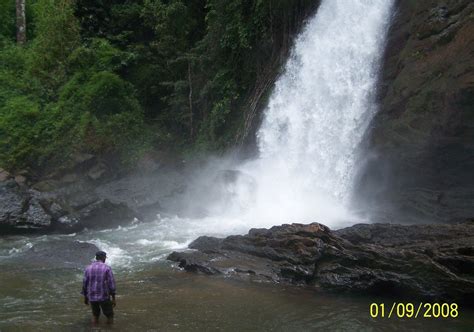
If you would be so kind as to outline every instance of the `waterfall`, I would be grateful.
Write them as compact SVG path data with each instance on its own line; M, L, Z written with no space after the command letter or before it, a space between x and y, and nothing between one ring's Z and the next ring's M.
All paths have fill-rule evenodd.
M376 109L374 99L379 61L383 52L384 41L390 16L392 0L323 0L316 15L311 19L296 41L283 73L277 81L264 114L263 122L257 134L259 154L258 159L243 166L242 170L255 178L257 183L257 192L248 216L261 226L294 221L302 222L319 221L330 224L348 218L347 206L352 190L354 174L358 161L357 149Z

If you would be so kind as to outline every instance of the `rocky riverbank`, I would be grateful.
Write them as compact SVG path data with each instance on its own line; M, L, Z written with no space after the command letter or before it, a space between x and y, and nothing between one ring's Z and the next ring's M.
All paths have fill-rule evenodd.
M361 224L335 231L321 224L313 223L308 225L296 224L277 226L267 229L251 229L247 235L239 236L230 236L224 239L209 237L200 237L188 246L194 251L174 252L167 258L177 263L187 271L249 280L304 285L324 290L390 296L397 299L412 298L418 300L454 301L474 305L474 223L470 221L452 225L417 225L407 226L391 224Z
M11 174L0 168L0 234L25 233L75 232L87 228L107 228L130 223L136 220L145 221L156 219L156 215L161 212L175 213L176 209L174 205L184 190L188 172L172 163L172 167L163 166L158 160L150 158L144 161L134 171L125 172L91 155L77 155L73 164L52 174L36 178L25 172L21 174Z
M235 194L233 186L238 180L247 186L249 191L253 190L255 184L252 178L239 171L222 168L222 162L210 163L195 161L189 164L181 160L170 160L163 157L148 157L140 161L134 170L125 171L91 155L78 155L75 163L51 175L35 178L26 174L12 174L0 169L0 234L25 233L77 232L85 228L92 229L110 228L135 222L144 222L156 220L157 216L202 217L214 212L207 209L212 205L218 205L225 209Z

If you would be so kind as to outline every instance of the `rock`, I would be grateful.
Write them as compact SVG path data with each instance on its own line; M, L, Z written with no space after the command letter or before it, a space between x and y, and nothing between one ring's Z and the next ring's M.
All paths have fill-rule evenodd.
M3 182L7 180L12 177L11 176L10 173L5 170L1 168L0 169L0 182Z
M216 238L207 236L202 236L200 237L189 244L189 248L192 249L196 249L200 251L208 253L209 252L216 252L221 249L222 243L223 240L221 239Z
M95 253L99 250L94 244L76 241L62 240L54 240L50 241L40 242L16 258L18 261L42 268L82 268L90 263L95 258Z
M71 158L72 161L74 162L76 166L88 162L92 161L95 157L94 155L86 153L75 153Z
M218 239L210 237L200 237L189 246L196 251L188 252L173 252L167 259L180 263L178 265L188 271L223 275L234 278L306 285L328 291L361 293L379 296L395 296L397 300L406 299L437 301L456 301L474 306L474 223L447 225L438 224L409 226L386 224L362 224L336 231L332 231L324 225L314 223L308 225L296 224L277 226L267 229L253 229L245 236L230 236L224 239Z
M26 209L29 198L25 193L21 191L17 183L13 180L8 180L0 183L0 228L2 229L11 227L16 225L20 223L22 216Z
M143 175L142 173L130 174L122 178L98 185L94 191L100 198L107 199L114 203L120 203L124 204L143 215L145 219L156 219L156 215L164 210L171 213L175 213L180 210L181 206L176 206L178 201L182 199L184 190L186 183L189 179L182 174L174 170L170 170L147 175Z
M26 177L22 175L16 175L14 178L17 184L22 185L24 185L26 182Z
M84 190L80 188L72 192L64 195L65 200L71 208L75 210L79 210L100 200L101 198L96 194L92 191Z
M138 215L126 205L122 203L113 203L106 199L102 199L87 206L77 212L81 227L92 228L103 228L126 224L131 222Z
M31 186L27 184L20 185L13 179L8 178L4 181L0 181L0 233L23 233L76 232L86 227L91 228L112 227L126 224L137 218L142 221L156 220L158 213L175 214L188 202L184 196L186 185L189 180L189 174L166 168L157 173L147 175L140 172L127 173L115 179L102 172L105 166L93 156L85 156L76 160L88 164L81 170L64 167L57 170L55 175L51 174L46 178L41 178ZM66 181L57 180L66 173ZM67 174L71 175L69 179Z
M48 206L49 213L54 219L58 219L63 216L67 214L67 211L63 209L63 207L58 203L54 201Z
M106 173L107 169L106 165L102 163L99 163L95 165L87 172L87 175L90 179L95 181L98 180L103 177L104 174Z
M52 216L47 213L40 203L36 198L32 198L29 203L28 208L24 214L25 218L23 222L25 227L32 228L47 228L51 226L52 220Z
M31 186L32 189L42 192L47 192L52 191L60 187L60 182L56 180L50 180L45 180L38 182Z
M77 182L79 178L79 174L75 173L68 173L61 177L60 182L65 184Z
M163 157L156 153L154 153L148 152L141 156L138 161L136 166L139 172L143 174L149 174L154 172L158 170L161 166L161 164L160 159Z
M19 186L14 180L11 180L0 183L0 230L5 233L15 233L30 232L38 230L43 231L53 228L53 224L56 218L45 205L49 204L45 201L33 191L29 191L24 188ZM59 211L54 212L59 213Z
M378 216L393 215L399 220L414 222L421 220L443 222L474 217L474 178L471 173L474 168L474 122L473 117L474 87L474 72L472 68L472 54L474 50L474 25L472 19L474 11L474 2L467 0L437 2L426 0L414 1L397 1L395 15L388 34L387 46L382 66L378 98L379 110L373 119L367 144L370 151L356 191L360 206L371 207L369 212Z
M9 180L4 182L0 182L0 230L4 233L16 233L29 232L37 230L47 230L53 226L54 218L44 206L39 198L34 191L29 191L22 187L14 180Z
M85 194L75 200L71 200L72 206L64 206L64 202L60 201L57 197L20 187L14 180L8 180L0 183L0 230L4 233L24 233L39 232L43 233L50 232L74 232L86 228L103 228L130 223L138 214L122 203L113 203L106 199L101 199L92 194L88 195Z

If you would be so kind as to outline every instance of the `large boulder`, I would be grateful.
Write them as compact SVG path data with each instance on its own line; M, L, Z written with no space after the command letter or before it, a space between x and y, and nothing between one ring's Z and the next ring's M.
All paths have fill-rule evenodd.
M393 295L398 299L407 298L415 298L421 300L457 301L474 305L474 223L467 223L448 225L428 225L408 226L385 224L361 224L337 231L332 231L324 225L315 223L307 225L297 224L277 226L267 229L253 229L245 236L230 236L224 239L201 237L189 245L195 251L173 252L167 259L177 262L182 269L209 274L225 275L234 278L308 285L321 289L340 292L370 293L378 296Z
M0 234L42 232L40 233L55 232L73 232L88 228L106 228L131 223L138 214L123 203L114 203L106 199L100 198L93 194L82 193L69 200L50 194L41 192L18 185L16 181L11 179L0 183Z
M14 180L0 182L0 225L3 227L8 227L18 225L22 223L21 219L28 201L29 197L22 192L19 187Z
M44 202L31 191L19 186L16 181L12 180L0 182L0 229L2 233L18 231L27 231L41 230L51 228L54 222L54 218L44 206Z
M127 224L133 221L136 216L136 213L123 203L113 203L106 199L101 199L79 210L78 214L78 218L80 221L80 226L88 228L105 228L120 225Z

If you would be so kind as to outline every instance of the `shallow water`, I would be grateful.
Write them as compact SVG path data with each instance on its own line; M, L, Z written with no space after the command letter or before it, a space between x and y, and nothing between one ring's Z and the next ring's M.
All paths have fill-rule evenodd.
M224 278L200 276L172 269L168 264L160 263L145 270L136 272L129 270L117 269L116 274L119 291L115 325L108 328L103 321L100 327L114 330L169 331L313 331L325 329L331 331L373 331L394 330L471 331L474 322L472 313L463 312L461 318L435 321L386 319L382 320L371 319L368 310L371 299L329 295L303 288L233 281ZM80 271L60 270L32 271L22 275L1 270L0 283L9 286L0 288L0 330L44 331L61 330L71 330L86 331L91 329L89 308L83 305L79 294L81 275Z
M370 302L391 302L386 299L366 298L330 295L307 288L237 281L219 277L200 276L181 271L165 260L167 254L173 250L186 247L188 242L205 230L199 228L197 221L173 219L159 221L149 224L140 224L101 231L85 231L78 234L41 236L14 236L0 238L0 331L46 331L65 330L86 331L91 329L89 308L85 306L79 293L81 288L82 270L31 266L21 260L21 253L39 242L60 239L85 241L94 243L107 251L117 280L118 293L115 326L107 327L103 321L100 328L121 331L289 331L377 331L394 330L471 331L474 326L474 312L461 309L461 314L457 319L415 320L385 319L371 319L369 313ZM240 230L219 230L216 223L213 235ZM180 224L185 231L177 235L176 228Z

